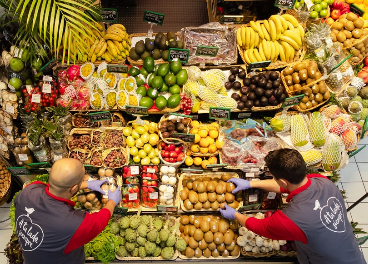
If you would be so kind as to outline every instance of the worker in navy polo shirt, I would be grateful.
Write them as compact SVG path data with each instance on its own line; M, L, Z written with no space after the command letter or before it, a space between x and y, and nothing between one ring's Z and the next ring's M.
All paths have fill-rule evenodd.
M61 159L54 163L49 174L49 183L35 182L25 187L17 196L15 200L15 217L16 231L24 258L24 264L78 264L85 263L84 245L94 238L106 227L115 207L121 201L121 194L120 187L113 192L108 191L108 202L99 212L91 214L80 210L74 210L75 203L70 200L80 189L86 188L103 193L100 186L106 181L84 181L85 170L83 164L79 161L75 159Z
M291 240L296 242L298 260L300 264L362 264L366 262L354 236L352 227L348 220L343 198L337 187L327 178L318 174L310 174L306 176L306 165L301 155L298 151L290 149L281 149L269 153L265 158L266 164L274 178L273 180L251 181L235 178L228 180L237 186L233 193L251 188L259 188L270 192L283 193L288 193L288 206L281 211L277 210L270 218L258 219L241 214L234 209L226 205L225 209L220 209L222 216L231 219L236 219L248 229L259 235L276 240Z

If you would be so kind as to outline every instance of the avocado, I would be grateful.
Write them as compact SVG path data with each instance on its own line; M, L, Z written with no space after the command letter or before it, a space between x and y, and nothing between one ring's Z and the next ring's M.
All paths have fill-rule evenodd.
M146 37L145 43L145 47L147 51L153 51L155 47L153 41L151 39L147 38Z
M176 40L176 34L174 32L170 31L167 33L167 39L169 40L173 39Z
M162 50L167 50L168 48L167 44L166 43L167 39L166 36L162 36L159 43L159 49Z
M169 50L168 52L168 50L164 50L163 52L162 50L161 56L164 61L168 61Z
M157 49L154 49L151 53L154 60L156 60L160 59L161 55L160 51L158 50L160 49L155 48Z
M129 56L131 59L136 61L140 59L140 57L136 52L136 48L134 47L132 48L131 49L129 55Z
M184 48L184 45L182 41L180 40L178 40L177 43L177 48L182 49Z
M169 40L168 44L169 42L169 47L172 48L177 48L177 41L173 39Z
M157 48L159 46L159 42L161 38L163 35L162 31L161 33L160 31L155 37L154 43Z
M148 52L148 51L144 51L142 55L141 54L141 59L143 60L147 57L152 55Z
M140 41L136 43L135 48L135 52L139 55L143 54L143 53L145 50L145 46L143 42Z

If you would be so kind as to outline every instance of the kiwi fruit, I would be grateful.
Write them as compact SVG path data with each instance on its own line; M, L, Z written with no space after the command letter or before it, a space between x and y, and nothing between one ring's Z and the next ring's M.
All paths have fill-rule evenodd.
M200 229L196 229L193 235L194 239L199 242L200 241L202 240L204 236L202 230Z
M211 205L209 201L207 200L206 202L202 203L202 208L207 210L211 208Z
M334 29L338 30L339 31L343 28L344 24L340 22L334 21L336 22L332 23L331 28Z
M219 224L215 221L212 220L212 222L211 220L209 224L210 230L213 234L214 233L218 232L219 226Z
M225 195L223 194L220 195L219 193L216 198L218 203L221 203L225 201Z
M350 21L356 21L354 20L358 19L357 15L351 12L347 14L346 19Z
M216 201L217 196L216 193L208 193L207 196L208 201L212 203L212 202Z
M223 243L224 241L224 237L222 233L221 232L217 232L215 233L214 234L214 243L218 245Z
M363 30L361 29L356 28L356 30L355 28L352 32L352 36L355 38L359 39L363 34Z
M193 258L194 254L194 250L190 247L188 246L185 251L185 256L188 258Z
M217 250L221 252L225 250L225 244L223 243L219 245L217 245Z
M185 189L184 189L180 191L180 196L181 200L186 201L184 200L188 199L188 191Z
M212 243L213 241L213 233L210 231L206 232L204 235L204 239L206 243Z
M226 245L230 245L234 239L234 234L233 230L229 229L230 230L227 230L226 234L225 232L223 239L224 237L224 242Z
M194 256L198 258L202 257L202 250L200 248L196 248L194 251Z
M204 233L208 232L210 228L209 223L208 221L204 221L204 220L200 222L200 228L203 233Z
M180 219L180 223L183 225L185 225L189 224L189 217L186 215L182 215Z
M210 257L212 252L211 251L210 249L206 248L207 249L203 250L203 257L209 258Z
M235 209L237 209L239 206L239 202L236 200L231 203L228 203L229 206Z
M198 198L199 202L203 203L207 201L208 200L208 196L206 192L203 192L198 194Z
M192 204L188 198L187 200L185 200L183 204L186 209L188 210L192 210L193 208L193 202Z
M349 39L352 37L352 32L347 30L343 30L343 32L348 40Z
M190 191L189 194L189 200L192 204L196 204L198 201L198 194L194 191Z
M231 241L231 243L227 245L226 244L226 249L230 251L231 251L235 248L236 244L236 242L235 241Z
M347 21L344 26L346 30L351 31L353 31L355 27L354 26L354 25L352 21Z
M227 183L226 184L226 190L229 194L230 193L236 188L234 184L235 183L229 182Z
M224 234L226 233L229 227L229 223L228 220L224 219L221 219L219 223L219 232L223 233Z
M227 257L231 254L230 253L229 251L225 249L222 253L222 257Z
M214 192L215 192L216 187L216 183L212 181L210 181L207 185L207 192L211 193Z
M194 215L191 215L190 214L189 219L190 224L194 224L196 218L198 218Z
M211 209L216 211L216 209L217 211L219 207L219 203L217 201L213 201L215 202L211 203Z
M222 194L226 192L226 188L225 184L219 183L216 185L216 193L218 194Z
M207 248L208 246L207 242L204 240L204 238L197 244L199 244L199 248L203 250Z
M342 32L341 31L336 35L338 36L336 36L338 41L342 43L346 40L346 35Z
M231 203L235 200L235 196L234 195L230 193L226 193L225 196L225 198L226 202Z
M197 202L196 204L195 202L194 209L197 210L201 210L202 208L202 203L201 202Z

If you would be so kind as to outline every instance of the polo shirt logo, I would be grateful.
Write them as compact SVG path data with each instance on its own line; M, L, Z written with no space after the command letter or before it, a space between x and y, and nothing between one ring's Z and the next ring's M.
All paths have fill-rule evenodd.
M329 197L326 205L320 208L320 204L318 200L315 201L315 206L312 210L316 210L320 209L320 219L324 226L329 230L333 232L341 233L346 231L345 220L343 212L343 208L339 200L335 197Z
M33 223L32 219L31 219L30 215L35 211L34 208L29 208L25 207L25 212L26 210L27 214L23 214L18 217L16 223L16 225L17 235L21 246L24 251L33 251L38 248L41 244L43 240L44 236L44 233L41 227L37 224Z

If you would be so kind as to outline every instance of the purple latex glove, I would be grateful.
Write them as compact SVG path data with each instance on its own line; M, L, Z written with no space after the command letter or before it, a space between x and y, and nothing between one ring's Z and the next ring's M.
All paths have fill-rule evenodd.
M106 179L104 180L99 180L87 181L88 185L88 189L92 190L93 191L97 191L103 194L105 194L105 190L104 192L101 188L101 186L103 183L107 183L109 181Z
M225 208L227 209L221 209L221 208L219 209L222 216L228 219L235 219L235 214L237 211L231 207L226 204L225 203Z
M119 186L116 190L112 192L109 188L108 193L108 198L109 200L113 200L116 204L117 207L118 205L121 200L121 187Z
M250 185L250 181L238 178L232 178L227 181L227 182L231 182L235 184L236 186L236 187L232 192L233 194L237 192L242 190L246 190L252 188Z

